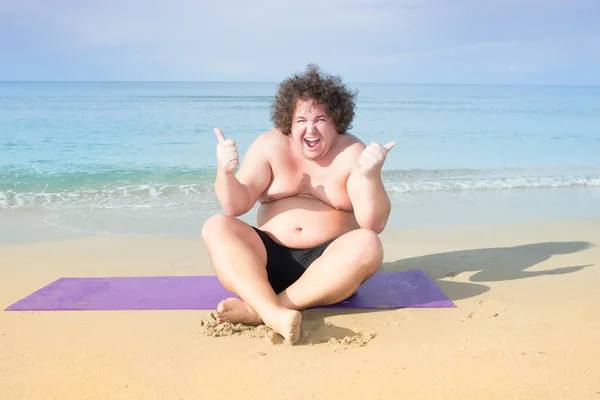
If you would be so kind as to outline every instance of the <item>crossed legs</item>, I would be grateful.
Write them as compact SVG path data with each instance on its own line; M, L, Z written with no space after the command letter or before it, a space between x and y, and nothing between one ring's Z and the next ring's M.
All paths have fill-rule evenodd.
M300 337L301 315L298 311L309 307L332 304L342 301L354 293L361 284L375 273L381 265L383 254L381 243L377 235L372 230L358 229L347 233L336 239L317 260L313 262L299 280L276 296L268 281L266 270L267 254L261 239L251 226L233 217L225 215L217 215L209 219L203 226L202 235L212 260L217 275L220 281L227 289L241 297L242 300L231 298L220 303L217 310L218 320L251 324L265 324L280 334L290 343L295 343Z

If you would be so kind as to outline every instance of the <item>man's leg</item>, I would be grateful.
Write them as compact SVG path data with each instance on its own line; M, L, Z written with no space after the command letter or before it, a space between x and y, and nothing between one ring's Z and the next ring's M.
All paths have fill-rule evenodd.
M286 308L298 310L316 306L334 304L344 300L354 293L362 283L374 275L381 265L383 258L383 250L380 239L375 232L365 229L359 229L347 233L336 239L331 244L319 258L313 262L300 279L278 295L279 304Z
M280 305L289 309L300 310L314 306L334 304L344 300L356 291L361 284L375 274L381 264L383 257L383 249L379 237L372 231L364 229L358 229L343 235L335 240L331 244L319 258L313 262L303 275L293 284L277 296ZM260 318L249 305L238 299L227 299L228 306L253 324L261 323Z
M210 255L219 280L227 289L241 297L248 306L257 313L265 324L273 329L291 343L295 343L300 338L301 313L281 306L277 297L269 283L266 271L267 254L263 244L257 233L247 224L233 217L225 215L217 215L209 219L204 225L202 231L202 236ZM229 311L236 313L243 313L241 318L255 317L250 313L245 317L242 309L227 310L228 305L226 302L219 305L221 314Z

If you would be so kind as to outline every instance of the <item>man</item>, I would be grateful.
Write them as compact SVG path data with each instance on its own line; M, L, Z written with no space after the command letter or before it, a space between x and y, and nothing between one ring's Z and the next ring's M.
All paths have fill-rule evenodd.
M351 296L364 281L371 277L381 265L383 252L378 235L385 227L390 211L390 202L382 183L381 169L387 154L396 143L365 145L357 138L347 132L354 116L355 94L348 90L337 77L324 76L316 66L309 65L304 74L292 76L281 83L271 110L271 118L276 128L260 135L251 145L237 173L239 157L235 143L216 127L218 164L215 191L226 214L211 217L203 226L202 235L219 279L226 288L240 297L226 299L217 306L217 321L250 324L266 324L292 344L300 339L301 317L300 310L310 307L337 303ZM255 228L235 218L248 212L259 201Z

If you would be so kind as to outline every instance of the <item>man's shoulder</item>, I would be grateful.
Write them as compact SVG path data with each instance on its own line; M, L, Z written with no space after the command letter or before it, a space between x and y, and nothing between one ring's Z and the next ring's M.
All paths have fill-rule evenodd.
M342 146L341 153L350 157L358 157L366 147L364 143L360 139L354 135L349 133L346 133L341 136L342 138Z
M260 134L258 138L265 140L277 140L281 139L281 136L285 136L277 129L271 129Z
M354 135L349 133L346 133L342 136L345 136L348 143L350 145L354 146L354 145L365 147L365 145L358 137Z
M262 133L255 139L254 143L260 144L261 146L266 145L271 145L271 146L285 143L285 137L279 130L275 129L271 129Z
M281 136L285 136L279 131L274 129L268 131L264 131L255 138L250 147L250 150L254 152L267 153L271 151L278 146L280 146L285 142Z

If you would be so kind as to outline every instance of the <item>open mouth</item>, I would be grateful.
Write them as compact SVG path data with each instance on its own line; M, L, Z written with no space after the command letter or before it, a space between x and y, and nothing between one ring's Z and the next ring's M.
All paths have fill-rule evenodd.
M312 149L316 148L320 142L320 139L316 138L305 138L304 141L307 146Z

